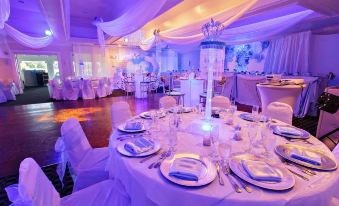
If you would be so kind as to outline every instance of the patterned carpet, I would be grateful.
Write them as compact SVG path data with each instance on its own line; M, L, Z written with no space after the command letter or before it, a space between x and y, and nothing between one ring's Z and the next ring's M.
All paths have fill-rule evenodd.
M71 194L73 186L73 181L68 171L68 169L64 179L64 188L61 188L61 183L56 172L56 165L51 165L42 168L45 173L46 174L62 197ZM10 204L10 202L7 197L6 193L4 189L6 186L17 183L18 181L18 174L13 175L2 178L0 178L0 206L5 206ZM313 117L306 116L308 117L298 119L296 118L293 119L293 125L294 125L305 130L310 132L313 136L316 132L317 123L318 119L319 118Z

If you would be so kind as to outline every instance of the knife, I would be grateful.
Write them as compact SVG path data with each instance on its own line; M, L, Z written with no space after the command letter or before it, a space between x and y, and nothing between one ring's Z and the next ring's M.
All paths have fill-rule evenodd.
M224 182L220 174L220 166L219 162L216 162L216 166L218 178L219 180L219 184L223 186L224 184Z

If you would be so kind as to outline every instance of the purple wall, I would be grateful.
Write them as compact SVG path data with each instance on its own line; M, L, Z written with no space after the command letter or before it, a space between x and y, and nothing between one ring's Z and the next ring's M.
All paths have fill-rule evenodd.
M319 75L324 76L330 72L335 73L336 77L331 83L331 85L339 85L339 34L334 34L332 35L312 35L311 39L310 64L310 72L314 75Z

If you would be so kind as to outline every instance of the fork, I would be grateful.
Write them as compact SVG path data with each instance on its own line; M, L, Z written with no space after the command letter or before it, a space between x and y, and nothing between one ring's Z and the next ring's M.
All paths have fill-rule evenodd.
M225 175L228 179L231 184L236 192L239 193L243 192L242 191L238 184L233 180L235 179L232 179L232 178L229 167L224 163L223 162L222 169L222 170Z
M316 175L316 172L313 171L306 168L302 166L291 163L284 160L282 162L287 165L296 167L298 170L310 176L312 176Z

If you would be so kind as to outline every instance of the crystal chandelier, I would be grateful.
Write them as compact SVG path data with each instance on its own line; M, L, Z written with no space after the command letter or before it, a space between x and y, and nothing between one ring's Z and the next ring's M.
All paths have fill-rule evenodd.
M219 21L215 21L214 22L213 17L210 22L207 23L202 26L202 31L206 39L215 39L221 35L224 29L224 25L220 22Z

